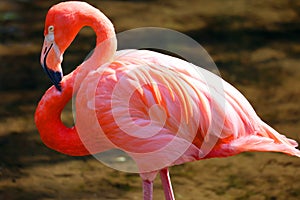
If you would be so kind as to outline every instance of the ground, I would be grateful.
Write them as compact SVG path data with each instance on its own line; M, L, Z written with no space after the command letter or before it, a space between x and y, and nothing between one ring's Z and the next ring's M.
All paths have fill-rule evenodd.
M198 41L208 52L216 63L223 78L240 90L251 103L261 118L280 132L300 142L300 38L300 1L268 1L220 0L208 1L192 0L188 1L172 0L153 0L149 1L135 0L104 0L102 1L88 1L102 10L113 22L117 32L139 27L152 26L174 29L188 35ZM39 54L42 43L44 18L50 5L59 1L35 1L31 0L13 1L4 0L0 2L0 59L0 153L0 199L7 200L16 199L29 200L68 199L84 200L103 199L142 199L141 181L138 175L116 171L100 163L92 157L71 157L60 154L44 146L35 127L33 117L37 103L50 83L43 73L39 63ZM171 172L176 199L192 200L203 199L295 200L300 198L300 159L277 153L244 153L230 158L205 160L172 167ZM84 29L65 54L64 61L65 73L69 72L82 61L93 45L94 37L89 29ZM155 180L154 199L163 199L163 193L159 178ZM63 118L68 124L70 120L70 107L63 112Z

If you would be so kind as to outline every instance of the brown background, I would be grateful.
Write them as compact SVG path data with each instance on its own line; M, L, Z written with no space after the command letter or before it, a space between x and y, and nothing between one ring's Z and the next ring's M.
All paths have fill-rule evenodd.
M170 28L189 35L203 45L216 63L224 79L233 84L248 98L260 116L277 130L300 142L300 29L300 1L285 1L207 0L191 0L187 1L177 0L130 0L113 0L93 1L89 2L101 9L114 23L117 32L139 27L154 26ZM141 181L138 175L125 173L108 168L91 157L69 157L50 150L43 145L33 122L34 111L37 103L45 90L50 86L49 80L44 74L38 61L43 38L43 25L46 13L50 6L60 1L18 0L20 1L1 0L0 6L0 199L44 199L141 199ZM300 159L277 153L244 153L237 156L224 159L214 159L196 162L174 167L171 171L176 198L185 200L200 199L275 200L300 199ZM84 29L65 54L63 66L66 74L82 61L94 44L94 34L88 29ZM163 194L159 179L155 181L154 199L163 199ZM63 118L68 124L72 121L69 108L64 111Z

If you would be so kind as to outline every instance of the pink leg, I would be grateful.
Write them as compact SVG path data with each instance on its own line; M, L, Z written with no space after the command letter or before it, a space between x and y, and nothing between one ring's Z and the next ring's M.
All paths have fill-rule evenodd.
M143 192L144 200L152 200L153 196L153 181L145 180L143 180Z
M163 189L164 189L165 199L168 200L175 200L173 191L170 178L169 173L168 167L164 169L160 170L160 175L162 183Z

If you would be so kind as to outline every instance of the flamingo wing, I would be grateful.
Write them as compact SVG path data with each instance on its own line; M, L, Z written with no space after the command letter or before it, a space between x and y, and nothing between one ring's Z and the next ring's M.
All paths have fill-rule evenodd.
M94 112L98 121L97 126L101 127L101 137L110 142L112 147L119 148L133 156L143 171L157 170L157 166L163 167L203 158L230 156L245 151L282 151L286 153L299 156L299 151L294 148L297 142L287 139L261 121L250 104L242 94L227 82L210 72L180 59L147 50L124 50L117 52L113 62L104 64L95 71L91 72L82 83L77 100L84 107ZM145 160L152 160L153 165L148 164ZM90 97L84 100L81 95ZM160 160L169 160L164 163ZM91 126L96 125L85 122Z

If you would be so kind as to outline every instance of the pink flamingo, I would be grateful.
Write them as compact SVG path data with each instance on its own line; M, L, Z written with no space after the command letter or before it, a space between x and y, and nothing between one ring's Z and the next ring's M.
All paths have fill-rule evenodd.
M108 18L97 9L86 3L73 1L56 4L50 9L46 18L44 34L45 38L41 55L41 63L54 85L46 91L38 105L35 115L36 126L44 143L49 147L62 153L74 156L81 156L100 152L117 147L129 153L136 162L143 182L144 200L152 200L153 186L153 180L159 171L164 191L166 200L173 200L174 196L168 170L170 166L207 158L231 156L246 151L274 151L300 157L296 142L278 133L259 118L245 97L229 84L220 78L202 69L202 73L221 81L224 89L224 99L225 109L221 108L221 102L209 92L216 89L195 73L193 65L177 58L145 50L124 50L116 53L116 42L114 28ZM63 77L61 66L63 53L74 39L76 35L83 26L89 26L97 33L97 47L91 57L84 62L71 73ZM60 118L61 112L73 95L76 95L76 121L74 127L65 127ZM101 134L95 133L101 126ZM206 152L205 147L211 147Z

